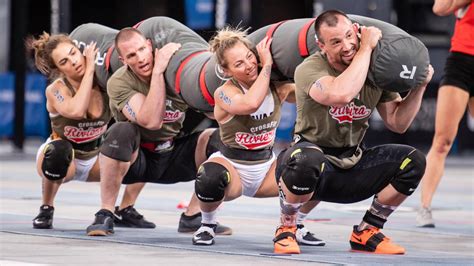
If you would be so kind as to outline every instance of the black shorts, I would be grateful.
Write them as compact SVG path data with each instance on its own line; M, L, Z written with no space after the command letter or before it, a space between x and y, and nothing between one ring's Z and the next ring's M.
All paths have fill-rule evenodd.
M443 79L440 84L440 86L449 85L457 87L468 92L470 97L474 97L474 56L468 54L457 52L451 52L447 58L444 70L444 75Z
M137 160L132 165L122 181L123 184L130 184L140 182L146 182L166 184L170 184L190 181L196 179L197 168L195 162L195 152L199 136L203 132L197 132L175 140L173 149L169 151L161 153L156 153L142 147L139 148L139 152Z
M326 159L323 173L319 178L314 195L312 199L317 200L338 203L352 203L361 201L371 197L378 193L395 179L394 178L399 171L400 163L411 153L416 149L407 145L393 144L386 144L364 150L360 161L353 167L349 169L342 169L332 164ZM284 152L292 152L292 149L306 146L308 142L300 142L279 154L279 168L281 164L281 159ZM278 175L279 169L277 169L277 183L279 178Z

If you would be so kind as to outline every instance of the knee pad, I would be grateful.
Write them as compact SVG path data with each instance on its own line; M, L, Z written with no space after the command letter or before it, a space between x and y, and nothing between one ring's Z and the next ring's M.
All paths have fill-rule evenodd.
M132 153L138 149L140 142L140 133L137 125L127 122L117 122L110 127L107 131L102 146L101 144L100 152L110 158L124 162L129 162L131 159Z
M405 157L401 163L399 168L399 172L391 182L392 186L399 192L405 195L410 195L414 192L422 178L424 174L426 166L426 159L425 154L415 149Z
M220 164L212 162L206 162L200 166L197 173L197 177L195 183L195 189L196 195L201 201L206 202L215 202L223 200L225 195L225 189L230 182L230 173L225 167Z
M300 195L308 194L315 191L317 185L321 174L323 172L325 160L324 154L320 151L313 148L297 148L288 150L289 155L290 156L283 160L283 168L281 172L281 177L286 186L293 194Z
M65 140L59 139L60 140L55 140L47 144L43 150L44 158L41 167L42 172L46 178L53 181L63 179L67 174L68 169L71 163L74 158L74 151L72 146L69 142Z

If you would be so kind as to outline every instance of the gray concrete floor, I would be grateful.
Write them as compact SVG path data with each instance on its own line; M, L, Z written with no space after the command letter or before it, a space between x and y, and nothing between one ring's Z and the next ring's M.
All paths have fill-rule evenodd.
M436 229L416 228L415 223L416 209L418 205L419 191L407 200L390 218L383 232L407 249L407 254L399 256L379 255L351 252L348 241L352 225L359 223L371 200L345 205L323 203L309 215L306 226L319 237L327 241L326 247L312 247L302 246L302 255L274 256L272 239L278 220L279 208L277 198L264 199L242 198L224 204L219 211L219 221L233 228L233 236L217 236L215 245L210 247L199 247L191 245L191 234L177 234L177 224L181 210L176 207L180 202L189 200L193 186L193 182L170 185L150 184L146 186L135 207L157 225L157 229L135 229L117 228L114 235L106 237L87 237L84 230L93 220L93 215L100 207L99 184L95 183L72 182L62 186L56 198L54 230L33 230L31 223L41 203L40 179L34 171L34 153L39 143L34 142L26 145L25 153L17 153L4 143L0 145L0 265L171 265L238 265L325 264L456 264L463 265L474 264L474 161L472 157L452 158L448 160L446 171L433 204Z

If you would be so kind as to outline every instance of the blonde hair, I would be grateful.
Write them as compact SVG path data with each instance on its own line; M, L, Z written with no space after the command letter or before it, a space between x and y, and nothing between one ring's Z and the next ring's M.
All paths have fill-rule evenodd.
M250 50L253 44L247 39L247 33L248 29L243 30L242 28L232 28L228 26L218 31L213 37L209 43L211 52L212 52L216 55L217 63L221 66L225 68L227 67L227 63L224 56L224 52L229 49L232 48L239 42L243 43Z
M52 55L53 50L61 43L69 43L74 45L73 41L68 36L64 34L50 35L44 31L36 40L34 37L29 37L26 42L26 45L29 50L34 50L35 60L35 64L38 70L49 77L51 77L59 74L58 69L56 65L53 60Z

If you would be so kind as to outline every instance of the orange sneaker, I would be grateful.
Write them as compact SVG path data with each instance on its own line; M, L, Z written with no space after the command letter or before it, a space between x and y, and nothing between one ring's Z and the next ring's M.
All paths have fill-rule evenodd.
M358 225L354 225L353 231L350 239L350 243L352 250L357 251L362 251L371 252L379 254L404 254L405 250L404 248L391 242L390 238L386 237L378 228L370 228L360 231L357 230Z
M279 227L278 227L275 234L275 238L273 239L274 243L274 253L281 254L300 254L300 249L296 240L296 238L295 234L297 229L296 226L289 227L287 226L281 226Z

